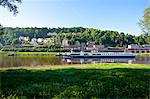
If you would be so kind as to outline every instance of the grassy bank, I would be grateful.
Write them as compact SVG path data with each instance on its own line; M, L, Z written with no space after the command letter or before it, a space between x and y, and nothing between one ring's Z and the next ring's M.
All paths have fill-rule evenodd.
M0 54L11 54L24 55L56 55L56 53L64 53L62 52L13 52L9 51L11 52L7 51L9 52L0 51ZM138 56L150 56L150 53L138 53L140 54L135 54Z
M150 53L140 53L138 54L136 55L138 56L150 56Z
M1 69L0 68L1 78L1 86L0 95L4 97L15 98L17 97L22 98L60 98L114 98L148 98L148 97L150 93L150 84L149 86L150 78L150 66L148 65L134 64L91 64L93 65L73 66L63 66L47 67L41 68L43 67L35 68L14 68L8 69L9 68Z

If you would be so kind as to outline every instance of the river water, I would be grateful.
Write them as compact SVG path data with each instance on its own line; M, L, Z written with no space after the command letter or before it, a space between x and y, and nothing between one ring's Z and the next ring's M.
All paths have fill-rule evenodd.
M23 56L12 56L0 55L0 68L9 67L24 67L24 66L28 67L45 66L56 65L60 65L64 66L62 65L78 64L88 64L93 63L91 64L98 63L120 63L137 64L150 64L150 56L138 56L135 58L79 58L67 59L63 59L62 57L46 55L45 56L37 55L31 55L27 56L29 55Z

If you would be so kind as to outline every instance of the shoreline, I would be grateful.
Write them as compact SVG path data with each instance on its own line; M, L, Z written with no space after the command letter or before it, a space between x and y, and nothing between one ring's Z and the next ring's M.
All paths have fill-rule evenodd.
M24 55L56 55L58 53L67 53L65 52L6 52L0 51L0 55L3 54L11 54ZM150 56L150 53L136 53L136 56ZM133 54L135 54L134 52Z
M132 68L130 69L134 68L138 68L141 69L145 68L146 69L150 69L150 68L149 64L133 64L119 63L97 63L95 64L76 64L68 65L70 64L64 65L47 65L43 66L39 65L35 67L34 65L33 67L31 66L13 67L6 67L6 68L4 67L0 68L0 70L6 70L13 69L13 70L17 69L15 70L20 69L35 70L44 70L42 69L46 70L53 69L51 70L56 69L62 69L71 68L82 69L86 69L91 68L89 69L97 67L99 69L107 69L118 68L122 68L126 67L127 68Z

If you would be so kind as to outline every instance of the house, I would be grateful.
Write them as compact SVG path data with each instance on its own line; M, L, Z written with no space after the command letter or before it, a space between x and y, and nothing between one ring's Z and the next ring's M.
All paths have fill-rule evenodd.
M36 38L32 38L31 41L32 44L37 45L38 43L37 44L37 39Z
M92 47L96 44L93 42L87 42L87 48L94 48Z
M64 47L68 47L69 45L68 39L66 38L62 40L62 46Z
M43 43L46 44L48 43L48 40L43 40Z
M30 40L29 37L20 36L19 39L20 41L24 41L28 42Z
M79 41L76 41L75 43L75 47L80 47L80 45L81 45Z
M104 45L93 45L94 48L100 50L104 49Z
M86 43L82 42L80 45L80 48L82 51L85 50L86 46Z
M47 32L47 36L52 36L57 35L57 33L53 33L49 32L48 34Z
M38 38L37 41L38 43L42 43L43 41L43 39L42 38Z
M69 46L66 47L73 50L80 50L81 46L80 47L80 42L78 41L74 42L76 43L70 42L69 41Z
M89 48L89 46L85 48L87 49L85 50L94 51L99 51L104 49L104 45L98 45L95 44L91 46L91 44Z

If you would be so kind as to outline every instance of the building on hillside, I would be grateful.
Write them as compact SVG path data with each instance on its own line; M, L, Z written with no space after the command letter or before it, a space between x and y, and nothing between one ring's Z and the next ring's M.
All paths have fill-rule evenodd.
M62 41L62 46L64 47L68 47L69 45L68 39L66 38L65 37Z
M80 47L80 45L81 45L79 41L76 41L75 43L75 47Z
M37 43L41 43L39 44L43 43L43 39L42 38L38 38L37 41Z
M66 47L72 50L80 50L81 46L80 47L80 42L78 41L74 42L76 43L70 42L68 42L69 44L70 45Z
M87 51L96 51L96 52L100 51L104 49L104 45L96 45L96 44L92 42L88 42L86 48Z
M90 48L94 46L96 44L93 42L87 42L87 45L86 43L87 46L85 46Z
M47 44L48 42L48 40L43 40L43 44Z
M29 37L20 36L19 39L21 41L29 42L30 38L29 40Z
M52 36L57 35L57 33L53 33L49 32L48 34L47 32L47 36Z
M82 42L80 45L81 52L82 50L83 52L86 48L86 43Z
M93 45L94 48L99 50L103 50L104 49L104 45Z
M37 39L36 38L32 38L31 40L31 44L35 45L39 44L37 42Z
M150 45L145 45L141 46L135 45L128 45L128 49L127 47L125 51L127 52L136 53L150 53Z

